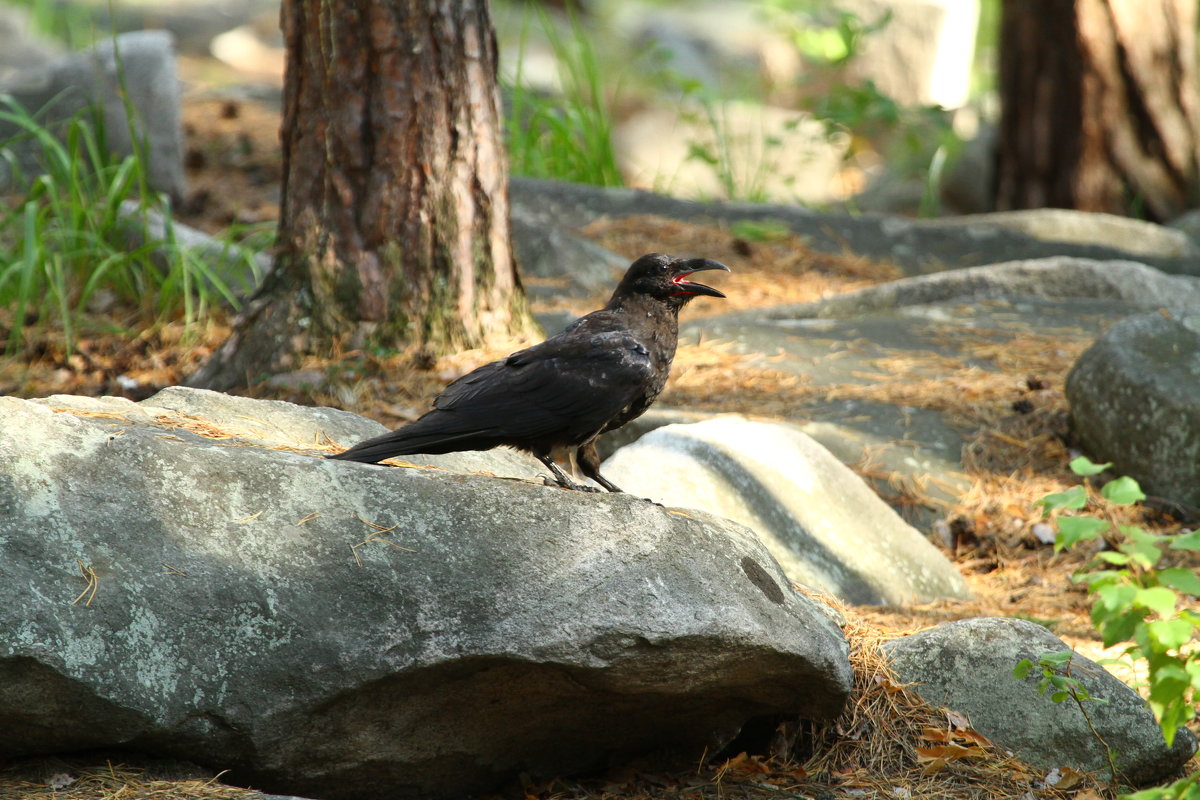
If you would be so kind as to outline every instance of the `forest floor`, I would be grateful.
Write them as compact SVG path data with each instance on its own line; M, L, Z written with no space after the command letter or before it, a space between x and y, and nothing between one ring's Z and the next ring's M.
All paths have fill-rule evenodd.
M1001 392L990 385L967 388L980 423L978 434L965 445L978 469L974 486L954 508L939 504L955 539L950 555L965 576L976 599L902 607L844 607L859 681L849 710L833 724L800 730L783 728L764 752L735 755L665 773L632 765L590 780L527 783L501 794L507 798L703 798L796 797L963 798L1072 797L1082 800L1106 795L1102 780L1067 772L1051 787L1043 775L996 751L953 714L930 708L892 679L880 659L879 642L945 621L982 616L1016 617L1039 622L1090 659L1106 656L1090 623L1088 597L1070 578L1088 560L1085 554L1056 555L1033 532L1041 517L1036 500L1077 482L1065 467L1069 455L1062 388L1069 368L1082 346L1047 353L1042 347L1014 348L1002 359ZM899 277L892 265L815 253L794 239L748 244L721 228L644 218L596 225L587 234L627 257L653 251L698 253L739 265L720 285L729 302L692 304L688 317L816 298ZM229 332L219 319L196 331L172 323L130 333L126 319L109 319L67 353L60 335L47 330L24 358L0 361L0 392L29 397L58 393L123 394L138 400L182 380ZM280 171L277 112L248 102L201 98L185 107L191 190L178 219L212 233L233 224L268 223L277 217ZM255 390L259 396L342 407L394 426L418 415L446 382L509 351L499 349L462 352L430 363L403 352L388 355L344 354L359 375L316 394L293 389ZM713 342L681 346L662 406L737 412L765 419L779 419L805 389L795 376L757 365ZM164 780L127 763L82 760L60 763L72 782L53 790L16 772L0 772L0 800L102 800L248 799L256 795L206 779ZM914 385L893 374L873 390L896 393L914 407L944 405L946 385ZM1139 510L1122 519L1162 532L1178 532L1181 523L1162 512ZM1038 408L1012 427L1012 385L1038 390ZM563 303L578 314L600 306L606 298L599 296ZM313 360L302 367L329 371L335 364ZM1119 677L1136 685L1136 674L1114 667ZM913 487L913 502L931 502Z

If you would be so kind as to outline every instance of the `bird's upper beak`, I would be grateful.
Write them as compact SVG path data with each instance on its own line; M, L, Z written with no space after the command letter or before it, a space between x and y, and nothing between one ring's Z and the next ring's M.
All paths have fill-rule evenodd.
M708 270L721 270L729 272L730 268L719 262L709 259L697 258L678 262L670 282L678 289L678 294L697 295L704 295L722 298L727 297L717 289L702 284L683 280L693 273Z

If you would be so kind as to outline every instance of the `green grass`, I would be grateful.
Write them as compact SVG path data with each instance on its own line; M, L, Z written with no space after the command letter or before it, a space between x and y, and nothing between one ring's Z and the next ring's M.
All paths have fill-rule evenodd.
M506 122L511 171L515 175L554 179L603 186L619 186L624 184L617 164L612 137L612 123L596 52L576 18L572 17L570 35L564 37L544 10L539 8L537 13L540 26L554 52L562 91L562 97L545 97L524 84L523 57L529 22L528 17L522 31L521 50L511 91L511 107Z
M0 101L0 119L21 132L12 139L0 143L0 158L6 163L16 189L0 207L0 308L8 311L7 349L11 353L25 347L40 329L62 328L68 349L73 347L90 305L102 295L123 311L126 324L144 329L166 321L182 320L188 329L202 321L217 302L237 304L233 290L194 253L176 244L169 206L149 191L140 154L117 159L108 154L101 124L86 114L65 124L62 131L51 131L10 99ZM140 237L142 244L131 247L130 226L149 227L149 216L154 210L165 216L165 232L160 238ZM36 143L37 167L27 171L11 149L18 139ZM124 202L131 201L136 213L121 210Z

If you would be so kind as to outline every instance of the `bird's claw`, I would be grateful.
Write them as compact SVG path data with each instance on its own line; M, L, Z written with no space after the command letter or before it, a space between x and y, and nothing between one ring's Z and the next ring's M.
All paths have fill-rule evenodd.
M542 476L543 485L550 487L555 487L573 491L578 491L592 493L601 493L605 491L597 487L579 484L569 481L565 482L549 476Z

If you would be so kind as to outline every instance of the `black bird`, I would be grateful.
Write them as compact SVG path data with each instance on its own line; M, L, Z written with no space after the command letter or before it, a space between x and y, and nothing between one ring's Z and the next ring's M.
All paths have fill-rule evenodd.
M630 266L605 307L581 317L561 333L537 345L478 368L450 384L435 400L431 411L399 429L365 441L331 458L373 463L395 456L485 450L504 444L533 453L553 474L559 486L580 490L551 459L552 449L574 446L581 472L612 493L622 491L600 474L596 438L642 415L662 391L676 350L679 311L694 296L726 297L714 288L685 280L694 272L729 268L708 258L684 259L656 253L642 256Z

